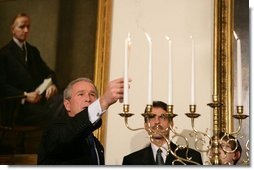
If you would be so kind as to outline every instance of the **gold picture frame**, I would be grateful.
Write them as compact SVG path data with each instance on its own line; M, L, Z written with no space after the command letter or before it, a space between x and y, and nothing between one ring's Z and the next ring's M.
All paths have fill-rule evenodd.
M110 50L110 41L112 14L112 0L99 0L98 9L97 33L96 40L96 48L95 59L94 82L97 87L97 88L101 95L103 93L108 81L109 75L109 62L110 58L109 54ZM106 120L106 116L105 116L101 119L103 119L103 123L101 127L94 132L94 134L101 142L103 144L105 143L104 139L105 135L105 129L107 121Z
M225 0L221 1L219 0L215 0L214 3L214 60L213 69L214 67L213 78L214 85L213 94L213 99L215 103L217 101L223 104L219 112L218 117L220 127L219 131L224 131L231 132L233 129L233 122L232 118L233 112L233 88L234 90L233 83L233 73L232 42L233 18L233 0Z

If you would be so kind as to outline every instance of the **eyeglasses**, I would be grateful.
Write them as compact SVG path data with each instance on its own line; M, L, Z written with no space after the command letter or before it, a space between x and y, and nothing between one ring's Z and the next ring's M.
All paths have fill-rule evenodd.
M160 121L166 121L167 120L168 122L169 118L168 115L166 113L162 114L159 116L155 115L157 114L151 113L147 116L147 120L150 121L155 121L156 120L156 116L159 120Z

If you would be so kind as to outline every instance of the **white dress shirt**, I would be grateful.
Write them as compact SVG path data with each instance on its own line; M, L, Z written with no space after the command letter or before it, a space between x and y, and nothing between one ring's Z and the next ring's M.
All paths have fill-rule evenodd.
M167 152L167 150L168 146L166 142L163 146L162 144L162 147L159 148L162 150L162 154L161 152L164 162L166 162ZM159 149L158 145L157 147L154 143L151 143L152 150L153 152L154 160L156 160L156 156L158 148Z
M88 107L88 114L90 122L93 124L100 119L103 114L104 112L105 114L106 110L102 111L101 106L98 98L97 100L90 105Z

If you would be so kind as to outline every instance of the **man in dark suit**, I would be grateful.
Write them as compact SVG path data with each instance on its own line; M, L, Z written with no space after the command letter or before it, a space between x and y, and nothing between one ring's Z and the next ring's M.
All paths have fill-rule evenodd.
M80 78L71 82L64 91L64 106L63 111L44 131L38 155L38 164L45 165L104 165L104 152L103 147L98 140L94 137L92 132L98 128L99 128L102 122L101 117L111 104L115 103L119 99L123 99L123 77L109 82L108 86L104 94L98 99L98 93L96 87L90 79L84 78Z
M169 138L169 127L172 122L169 119L167 115L167 104L163 102L159 101L154 101L151 112L149 116L145 116L145 123L144 125L150 137L151 143L146 147L142 149L132 153L126 156L124 156L122 164L125 165L186 165L193 165L197 164L198 165L202 164L202 159L200 153L193 149L181 148L177 147L177 145L172 142L168 145L167 141ZM170 146L171 153L167 154L167 150ZM176 151L176 155L173 155L174 151ZM179 159L176 158L179 157Z
M20 96L24 95L25 97L22 102L23 103L20 108L19 114L17 117L17 124L32 125L43 125L51 116L49 112L50 103L49 100L57 93L56 80L54 71L49 68L46 64L41 57L38 49L30 44L26 41L29 33L30 27L30 19L28 15L24 13L19 13L21 14L17 14L13 20L11 27L11 31L13 36L12 40L6 45L0 49L0 97L16 96ZM38 88L47 78L47 83L45 83L44 90Z

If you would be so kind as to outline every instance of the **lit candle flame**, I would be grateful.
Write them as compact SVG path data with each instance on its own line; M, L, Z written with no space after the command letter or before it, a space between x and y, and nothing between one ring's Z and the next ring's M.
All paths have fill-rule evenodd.
M145 32L145 35L149 43L153 43L152 42L151 38L148 33Z
M237 41L239 39L235 31L233 31L234 36Z

